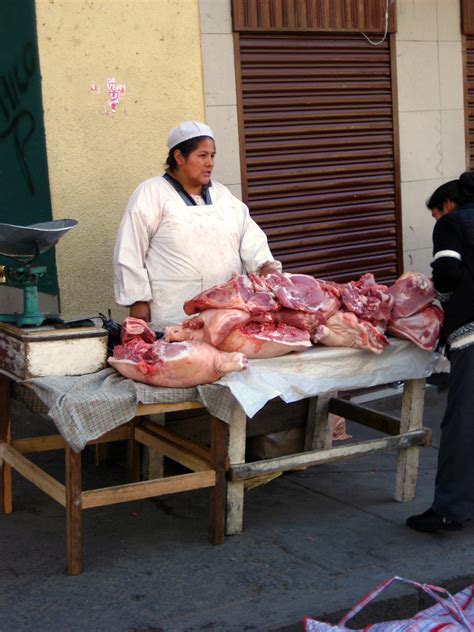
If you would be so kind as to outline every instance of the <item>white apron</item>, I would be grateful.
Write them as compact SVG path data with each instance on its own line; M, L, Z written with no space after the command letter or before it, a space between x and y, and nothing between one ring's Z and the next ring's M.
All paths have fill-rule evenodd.
M273 259L264 233L250 217L247 207L224 186L216 183L210 189L212 205L187 206L170 184L160 177L148 180L139 187L132 197L120 227L115 250L115 289L117 302L122 305L130 305L137 301L149 301L151 310L151 323L160 329L169 324L180 323L187 317L182 308L184 302L204 290L214 285L226 282L236 274L256 271L263 264Z
M171 323L179 323L187 317L182 308L184 302L211 286L228 281L232 275L242 273L242 265L239 254L240 234L240 222L231 221L228 207L222 201L216 204L201 206L178 206L172 204L166 205L160 227L151 240L146 262L152 295L151 312L151 320L158 328Z

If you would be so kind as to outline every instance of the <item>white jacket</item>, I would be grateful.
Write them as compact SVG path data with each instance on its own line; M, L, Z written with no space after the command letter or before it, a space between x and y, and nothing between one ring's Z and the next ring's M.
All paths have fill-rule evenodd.
M251 218L247 207L224 186L216 182L209 188L212 205L187 206L176 190L161 176L146 179L133 193L119 228L114 254L114 282L116 302L127 307L138 301L150 302L151 322L160 329L168 324L180 322L187 317L182 308L184 302L211 286L226 282L235 274L255 272L265 263L273 260L265 234ZM281 269L279 262L275 262L275 268Z

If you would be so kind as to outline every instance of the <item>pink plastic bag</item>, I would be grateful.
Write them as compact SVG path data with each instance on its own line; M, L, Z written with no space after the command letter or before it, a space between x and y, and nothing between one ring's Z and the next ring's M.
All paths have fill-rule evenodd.
M378 623L364 627L362 632L428 632L442 629L445 632L450 632L466 630L474 631L474 584L468 587L453 596L443 588L427 584L422 584L396 576L394 576L381 584L373 590L355 605L341 620L338 625L332 625L309 618L304 619L305 632L333 632L350 630L344 625L394 582L398 581L418 588L430 595L437 603L433 606L420 612L410 619Z

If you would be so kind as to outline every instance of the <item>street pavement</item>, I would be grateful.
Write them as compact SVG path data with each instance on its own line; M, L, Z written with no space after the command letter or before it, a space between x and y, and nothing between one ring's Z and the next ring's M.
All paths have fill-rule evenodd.
M447 392L434 386L427 391L424 424L433 428L433 447L422 448L416 500L408 504L393 501L396 453L364 457L286 474L246 493L244 533L226 538L224 545L215 547L207 543L207 513L208 493L204 490L90 510L83 514L84 572L77 578L65 575L65 517L63 508L19 476L14 476L14 514L0 517L0 632L32 631L175 632L235 632L252 631L293 632L301 629L304 615L335 623L340 615L382 581L394 575L427 583L442 585L456 591L474 582L474 528L469 526L462 532L427 535L408 530L404 522L409 515L423 511L431 505L439 439L439 428ZM360 624L408 616L431 603L406 587L398 587L379 598L379 603L356 620ZM114 484L126 473L121 463L95 468L93 448L87 448L84 457L84 486ZM370 406L398 415L400 396L370 402ZM357 440L375 438L381 434L348 422L348 430ZM57 455L39 454L36 461L58 476ZM39 422L16 403L14 412L27 430Z

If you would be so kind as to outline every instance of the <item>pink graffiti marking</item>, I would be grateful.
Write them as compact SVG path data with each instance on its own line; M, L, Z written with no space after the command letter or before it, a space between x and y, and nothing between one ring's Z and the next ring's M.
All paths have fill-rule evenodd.
M122 98L126 91L125 85L121 84L116 84L115 78L111 78L106 80L106 86L109 97L108 104L113 112L115 112L118 104L121 98Z
M107 104L104 108L104 113L108 115L114 114L121 99L125 95L126 89L125 84L117 84L115 78L110 78L105 80L105 85L108 97ZM96 82L92 82L89 87L89 92L99 94L101 91L100 86ZM123 109L124 114L127 109Z

